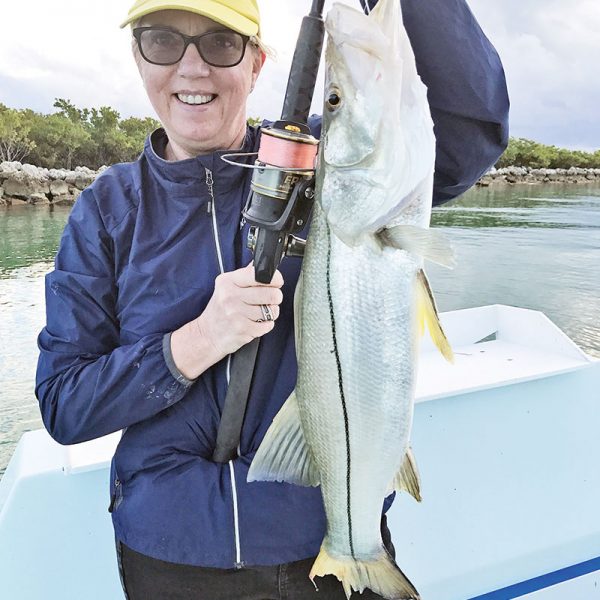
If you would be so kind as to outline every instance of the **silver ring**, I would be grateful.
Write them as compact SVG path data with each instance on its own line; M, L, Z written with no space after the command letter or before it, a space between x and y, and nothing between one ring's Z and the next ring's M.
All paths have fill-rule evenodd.
M263 319L258 319L257 322L267 322L274 321L274 316L270 306L266 305L260 305L261 310L263 315Z

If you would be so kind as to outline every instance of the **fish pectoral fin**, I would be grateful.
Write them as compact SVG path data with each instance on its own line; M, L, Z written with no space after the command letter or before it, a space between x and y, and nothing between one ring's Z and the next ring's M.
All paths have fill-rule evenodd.
M320 474L310 452L302 428L297 400L294 391L290 396L274 419L265 436L251 464L247 479L249 481L272 481L285 482L305 486L320 486Z
M425 323L433 341L444 357L449 363L454 363L454 355L452 349L440 322L435 300L428 280L424 271L420 269L417 274L418 321L420 333L423 334Z
M437 230L409 225L399 225L380 230L377 234L378 239L386 246L406 251L445 267L452 269L456 265L453 248L447 238Z
M395 476L391 486L390 491L396 490L400 492L405 491L414 497L418 502L422 501L420 486L420 478L412 449L408 448L400 468Z
M414 586L396 564L394 560L382 546L381 554L373 559L363 560L351 557L340 557L334 556L327 551L325 546L326 538L314 563L309 576L314 583L314 577L323 577L327 575L334 575L342 584L346 596L349 600L353 590L362 594L365 589L369 589L384 598L392 598L398 600L420 600L420 596Z

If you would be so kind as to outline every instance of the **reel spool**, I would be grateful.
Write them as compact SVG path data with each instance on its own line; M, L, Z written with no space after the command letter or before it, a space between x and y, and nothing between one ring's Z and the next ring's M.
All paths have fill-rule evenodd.
M255 277L258 282L269 283L284 256L303 257L305 241L293 235L303 229L309 219L314 199L314 185L315 165L319 141L311 135L307 126L295 123L278 121L271 127L263 129L259 152L248 154L229 154L222 157L228 163L254 170L251 186L251 193L243 213L244 217L251 225L247 243L255 257ZM258 156L254 165L243 164L232 160L244 156Z

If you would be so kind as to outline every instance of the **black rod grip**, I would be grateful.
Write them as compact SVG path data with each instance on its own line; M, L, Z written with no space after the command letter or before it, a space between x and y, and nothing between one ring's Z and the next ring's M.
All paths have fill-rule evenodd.
M213 461L219 463L225 463L237 457L237 450L239 443L257 356L261 338L255 338L249 343L239 349L233 356L231 367L231 377L225 401L217 436L216 446L213 455Z
M325 29L324 21L321 17L307 16L303 20L290 72L281 119L285 121L291 121L303 124L307 123L314 92L324 39Z

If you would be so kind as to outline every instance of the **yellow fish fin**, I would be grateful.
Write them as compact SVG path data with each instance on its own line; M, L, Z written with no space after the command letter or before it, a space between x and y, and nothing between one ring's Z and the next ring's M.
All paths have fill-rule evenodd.
M449 342L442 328L439 317L435 301L430 285L422 268L417 274L417 290L418 308L417 313L419 332L423 336L425 324L426 324L433 341L444 357L449 363L454 363L454 355Z

